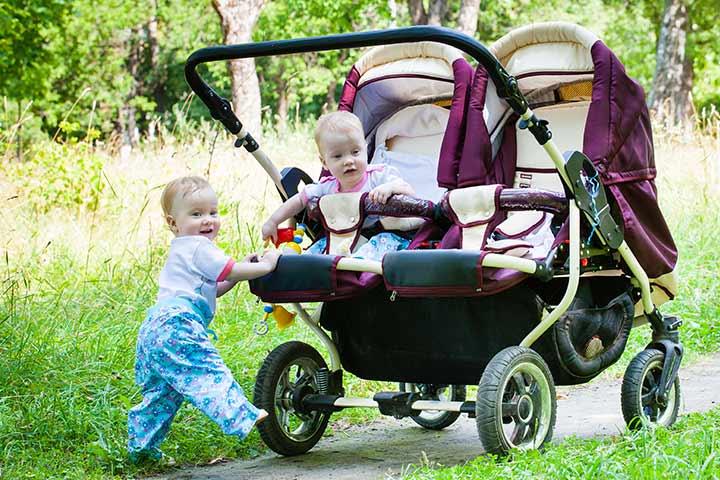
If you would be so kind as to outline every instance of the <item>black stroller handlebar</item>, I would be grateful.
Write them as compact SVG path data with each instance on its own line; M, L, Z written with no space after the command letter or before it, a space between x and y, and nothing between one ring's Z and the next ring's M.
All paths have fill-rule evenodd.
M527 109L528 105L518 86L516 79L509 74L487 48L473 38L465 34L448 28L432 26L417 26L412 27L294 39L209 47L198 50L191 54L185 65L186 80L192 89L208 107L213 118L220 120L231 133L238 134L243 126L232 111L230 102L217 94L199 75L196 68L199 64L218 61L341 49L416 42L437 42L455 47L467 54L484 66L497 89L499 96L508 102L516 113L523 114Z

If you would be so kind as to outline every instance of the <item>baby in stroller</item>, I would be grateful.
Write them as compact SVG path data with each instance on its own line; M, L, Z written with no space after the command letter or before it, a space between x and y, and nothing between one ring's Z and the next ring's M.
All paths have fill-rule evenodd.
M344 110L323 115L318 121L315 133L315 139L323 167L329 171L330 175L323 177L319 183L309 185L301 192L293 196L274 212L262 227L263 240L277 240L278 225L300 213L307 205L310 200L331 194L367 192L371 201L383 204L394 194L415 195L412 186L402 179L397 169L389 165L368 165L367 146L362 125L357 116ZM410 241L392 232L381 232L372 237L355 251L354 256L372 260L381 260L386 252L406 249ZM327 253L327 239L322 238L311 246L307 252L313 254ZM378 220L376 216L367 216L362 227L369 228Z

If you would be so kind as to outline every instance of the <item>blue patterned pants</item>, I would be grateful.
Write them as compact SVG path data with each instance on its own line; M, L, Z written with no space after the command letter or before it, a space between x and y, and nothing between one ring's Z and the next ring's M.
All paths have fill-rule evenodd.
M377 261L381 261L386 253L406 249L410 243L410 241L390 232L381 232L371 238L351 255L354 258L359 258ZM323 254L327 243L327 237L323 237L307 249L306 253L315 254Z
M177 298L161 302L150 310L140 329L137 344L137 355L135 368L136 382L141 388L144 401L130 410L128 417L128 450L134 458L143 453L155 458L161 456L157 446L164 440L173 419L185 399L189 401L220 426L223 432L243 438L250 432L258 416L258 409L251 404L223 361L214 345L210 342L206 328L212 315L187 300Z

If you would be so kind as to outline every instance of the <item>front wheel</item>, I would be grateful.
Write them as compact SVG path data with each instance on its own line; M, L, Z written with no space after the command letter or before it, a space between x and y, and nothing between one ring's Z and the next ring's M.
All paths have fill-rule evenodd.
M399 390L402 392L419 393L423 394L423 400L456 401L464 402L466 398L466 389L465 385L444 385L440 386L436 385L407 383L399 383ZM428 410L424 410L418 415L410 417L413 421L424 428L432 430L441 430L453 424L460 417L460 412Z
M551 374L544 360L534 351L526 347L512 346L501 351L493 357L483 373L478 387L476 407L476 422L479 436L487 452L502 455L506 454L512 449L537 449L551 439L556 417L556 394Z
M650 425L670 426L677 420L680 404L680 381L678 376L667 392L665 402L656 398L656 393L663 368L665 355L662 351L655 349L647 349L637 354L627 367L623 380L621 395L621 401L623 416L629 428L636 429Z
M307 452L320 440L327 426L330 414L317 411L297 411L294 396L301 393L319 393L314 375L319 368L326 367L326 363L317 351L311 346L301 342L294 341L282 344L273 350L265 359L257 375L254 391L254 403L259 408L265 409L269 414L265 421L259 424L257 428L262 439L270 449L281 455L291 456Z

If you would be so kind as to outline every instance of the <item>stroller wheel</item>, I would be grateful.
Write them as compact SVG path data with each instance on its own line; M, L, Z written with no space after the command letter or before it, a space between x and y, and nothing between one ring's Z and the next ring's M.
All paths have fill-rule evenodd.
M658 400L655 395L662 372L665 354L661 351L654 349L647 349L637 354L627 367L622 384L621 401L623 416L629 428L636 429L652 425L670 426L676 421L679 411L681 394L679 377L677 377L667 393L665 402Z
M257 407L265 409L269 414L265 421L257 425L262 440L274 451L282 455L290 456L305 453L315 445L322 436L327 426L330 414L317 411L301 412L296 410L292 397L300 390L309 393L319 393L314 375L319 368L326 367L326 363L317 351L311 346L301 342L294 341L285 343L275 348L265 359L257 375L254 390L254 403Z
M504 455L512 449L537 449L551 439L556 417L556 394L551 374L543 358L531 349L518 346L505 348L495 355L484 371L478 389L476 407L476 422L479 436L487 453Z
M424 393L423 390L427 391L427 396L422 399L432 400L453 401L465 401L466 397L466 389L465 385L440 385L442 386L408 383L399 383L399 389L401 392ZM460 412L426 410L419 415L410 417L416 423L424 428L432 430L441 430L449 426L459 418Z

